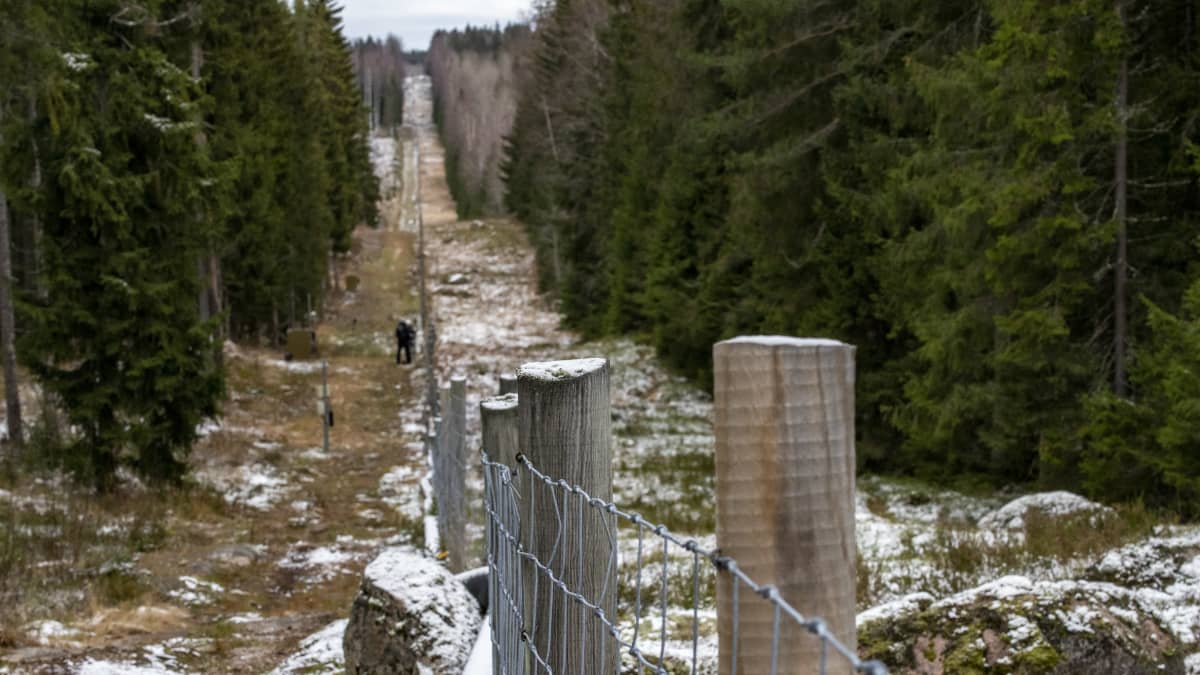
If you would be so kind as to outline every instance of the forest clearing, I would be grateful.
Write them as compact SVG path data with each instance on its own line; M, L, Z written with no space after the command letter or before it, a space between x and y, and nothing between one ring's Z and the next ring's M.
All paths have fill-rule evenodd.
M1049 8L998 0L943 3L545 0L518 22L433 31L427 51L408 50L398 37L347 39L343 19L354 0L17 0L0 14L0 157L0 358L6 397L0 443L0 674L667 672L796 672L1200 675L1200 283L1195 262L1200 169L1194 95L1200 18L1188 2L1062 0ZM732 512L757 498L744 522L751 553L731 535ZM502 434L488 435L486 403L511 414ZM754 368L729 345L768 349ZM782 571L763 577L759 551Z
M219 422L209 423L195 453L195 484L185 492L124 494L108 502L75 497L65 484L5 485L6 520L23 555L14 568L19 612L6 613L4 665L8 672L153 673L214 672L341 672L341 641L347 612L365 564L385 546L424 543L421 481L427 470L420 437L420 372L394 363L391 319L416 312L409 204L402 189L382 204L386 226L356 231L354 251L340 273L361 275L360 292L341 294L318 329L336 413L330 454L322 452L313 391L321 376L316 361L283 361L279 350L226 346L231 371L230 400ZM894 651L906 641L895 634L915 612L967 611L987 597L1036 599L1011 618L1016 659L1040 646L1017 617L1056 611L1086 622L1085 604L1104 579L1112 614L1136 626L1150 620L1170 632L1180 658L1197 645L1193 631L1200 629L1200 576L1190 576L1200 548L1200 532L1159 525L1145 512L1109 512L1083 499L1048 498L1031 517L999 495L967 495L908 481L869 477L860 480L857 508L859 621L876 656L896 664L907 657ZM404 129L421 145L422 197L439 331L439 377L465 374L471 401L491 394L502 371L531 360L601 353L612 362L616 453L615 501L711 545L714 526L711 397L659 366L648 348L625 341L584 342L557 328L558 317L542 309L528 261L532 253L512 220L458 221L445 184L434 127L415 124ZM410 143L376 139L383 170L415 171ZM688 652L690 636L672 632L667 654ZM667 575L681 578L690 572L685 557L668 561ZM667 615L689 615L686 598L673 598ZM700 651L710 665L717 652L709 632ZM475 466L471 492L477 519L481 487ZM419 84L409 105L428 103ZM710 594L703 611L715 612Z

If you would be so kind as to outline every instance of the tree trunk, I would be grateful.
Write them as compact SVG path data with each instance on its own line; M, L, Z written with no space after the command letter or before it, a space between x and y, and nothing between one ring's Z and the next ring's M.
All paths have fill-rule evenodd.
M1114 348L1115 356L1114 379L1114 393L1120 397L1126 397L1128 393L1126 366L1127 338L1127 282L1128 268L1127 245L1127 179L1128 163L1127 156L1128 134L1128 61L1123 57L1121 61L1117 91L1116 114L1118 129L1115 169L1115 217L1117 229L1117 258L1114 279ZM1116 9L1119 19L1124 27L1125 19L1121 0L1117 0Z
M24 440L15 349L15 326L12 291L12 277L10 243L10 232L7 199L4 190L0 187L0 350L3 356L3 370L5 382L6 413L10 441L14 449L13 456L16 457L23 445Z
M49 297L44 277L44 267L43 232L39 213L32 211L29 215L32 246L32 265L29 273L32 287L36 296L40 300L45 300ZM36 194L41 192L42 178L40 159L40 151L35 138L32 142L33 165L29 183L30 190ZM37 103L36 98L31 96L29 104L28 119L31 126L35 123L37 115Z
M216 315L218 311L214 304L213 291L212 262L203 256L197 259L197 272L199 284L198 301L199 318L203 321L207 321ZM200 7L198 2L193 2L189 7L190 19L193 31L193 37L190 47L190 73L193 80L199 82L201 78L203 63L203 47L198 35L200 16ZM194 138L197 145L202 147L208 144L201 123ZM203 221L203 214L197 214L197 221Z

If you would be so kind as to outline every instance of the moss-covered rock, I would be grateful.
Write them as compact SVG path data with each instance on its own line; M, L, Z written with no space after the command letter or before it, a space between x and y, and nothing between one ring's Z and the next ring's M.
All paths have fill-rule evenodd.
M1143 607L1137 593L1108 583L1084 581L1034 583L1023 577L1007 577L980 587L936 602L925 596L895 603L891 611L878 611L864 617L859 626L859 647L863 656L888 662L893 674L918 673L930 675L988 673L1079 675L1095 673L1139 675L1184 675L1185 671L1177 639Z

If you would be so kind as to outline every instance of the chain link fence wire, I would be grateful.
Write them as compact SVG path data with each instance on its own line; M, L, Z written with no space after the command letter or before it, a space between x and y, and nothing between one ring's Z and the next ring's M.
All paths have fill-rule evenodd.
M819 673L845 672L845 665L864 675L889 675L886 666L876 661L863 661L831 633L823 620L804 616L783 598L775 586L756 582L740 569L736 561L624 510L612 502L590 496L578 486L545 475L524 456L518 454L515 468L494 462L484 452L486 561L489 573L490 625L496 671L503 674L555 673L555 663L563 673L596 674L595 664L601 664L600 673L704 674L718 672L715 650L716 614L711 601L716 574L728 575L732 590L731 651L725 672L738 675L739 595L748 594L774 606L770 675L778 673L780 640L817 639L821 643ZM603 578L584 583L583 565L584 538L607 535L610 554L604 564ZM535 543L530 518L536 512L534 500L553 501L554 525L552 542ZM634 559L632 572L620 564L618 550ZM588 517L601 524L598 528L583 526ZM548 626L537 626L538 616L549 617ZM546 557L533 554L533 550L550 551ZM627 550L620 549L619 528ZM579 592L588 585L594 594ZM830 660L842 660L835 668Z

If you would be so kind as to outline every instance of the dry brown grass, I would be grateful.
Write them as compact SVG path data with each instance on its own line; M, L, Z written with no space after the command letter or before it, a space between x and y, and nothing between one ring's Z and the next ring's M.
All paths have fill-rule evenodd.
M370 505L385 514L381 522L369 523L358 516L360 495L375 496L381 474L405 458L397 410L411 402L409 370L395 368L392 351L378 347L380 334L389 346L395 315L416 313L415 299L408 287L412 255L411 236L402 233L359 229L355 254L343 262L342 274L358 273L363 283L355 298L335 293L317 333L330 364L329 380L336 417L330 459L304 458L300 453L321 445L322 430L313 400L320 373L295 373L267 362L281 358L278 351L243 345L227 360L230 397L223 407L223 429L203 438L192 452L195 467L233 468L250 462L270 465L289 479L293 491L266 511L228 503L214 490L194 484L176 490L154 491L128 487L111 496L98 496L61 480L50 484L28 484L28 477L0 480L0 488L20 496L17 501L0 500L0 614L0 665L11 650L35 645L26 628L32 621L57 620L81 632L70 640L82 645L63 652L60 659L105 648L105 656L182 635L198 639L205 645L185 665L198 672L261 672L269 669L313 627L347 611L357 586L364 556L327 580L315 581L304 570L278 565L290 548L302 540L314 546L335 546L339 536L374 542L402 532L417 537L421 532L382 504ZM213 595L210 604L187 606L171 595L184 575L221 585L227 592ZM216 554L223 548L252 543L262 553L255 560L230 563ZM306 500L319 518L297 526L291 500ZM265 619L254 626L229 623L229 616L255 612Z

